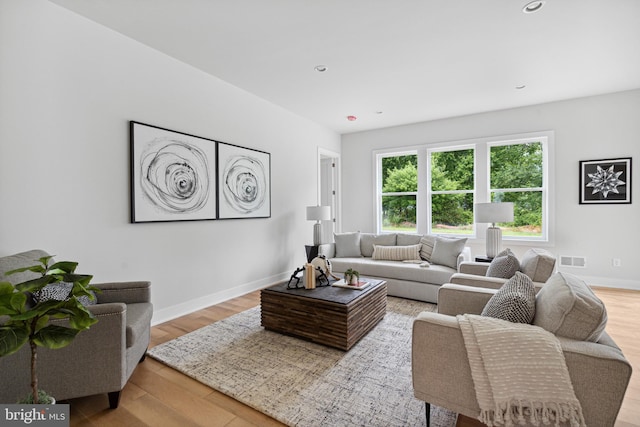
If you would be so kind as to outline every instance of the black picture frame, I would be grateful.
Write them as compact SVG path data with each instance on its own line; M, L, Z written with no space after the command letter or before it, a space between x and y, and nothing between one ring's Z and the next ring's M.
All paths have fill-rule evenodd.
M130 175L131 223L206 220L217 220L217 204L216 163L217 141L135 121L130 121Z
M631 204L632 188L632 157L624 157L620 158L579 161L579 204Z
M218 197L218 219L271 218L271 166L270 153L254 149L239 146L218 141L217 159L218 163L217 169Z

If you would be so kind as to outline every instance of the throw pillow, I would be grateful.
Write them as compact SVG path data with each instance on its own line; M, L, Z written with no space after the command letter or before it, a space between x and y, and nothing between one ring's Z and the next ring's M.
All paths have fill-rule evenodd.
M467 240L467 238L446 238L436 237L432 255L429 261L433 264L438 264L450 267L457 270L457 263L458 257L463 250Z
M421 245L402 246L384 246L376 245L374 246L373 257L374 260L393 260L397 261L412 260L420 260L420 256L419 253Z
M420 244L420 241L422 237L421 235L415 234L398 233L397 235L397 239L395 244L399 246L406 246Z
M520 269L523 273L528 275L534 282L546 282L553 272L555 267L556 259L551 253L543 249L531 248L524 255L521 263L520 264Z
M56 283L52 283L47 285L39 291L33 292L33 298L36 303L52 300L61 301L68 300L70 296L73 287L73 283L63 282ZM77 298L80 303L84 306L96 305L96 299L95 295L92 291L88 291L94 296L91 300L88 296L84 295Z
M520 268L520 264L517 258L510 249L507 248L496 256L491 262L485 274L488 277L506 278L508 279L514 276L514 275Z
M536 299L536 312L533 324L541 327L556 335L579 340L597 342L605 329L607 320L607 315L605 306L584 281L573 275L559 272L550 277L538 293Z
M513 277L506 282L491 298L485 306L481 314L485 316L496 318L516 323L522 323L531 324L535 316L536 302L536 295L532 280L526 275L517 271Z
M336 258L353 257L361 257L360 242L360 232L353 232L351 233L335 233L334 238L336 250Z
M430 261L432 255L436 237L431 235L425 235L421 237L419 244L420 243L422 246L420 252L421 258L427 261Z
M392 246L396 245L396 233L388 234L383 234L379 235L367 233L360 233L360 251L362 256L367 257L372 257L374 249L374 245Z

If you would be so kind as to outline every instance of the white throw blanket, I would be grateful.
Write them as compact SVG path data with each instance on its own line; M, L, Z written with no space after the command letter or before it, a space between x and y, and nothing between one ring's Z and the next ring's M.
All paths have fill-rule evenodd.
M570 423L571 427L586 426L580 404L575 396L562 350L558 340L554 335L543 329L532 325L515 323L489 317L465 314L457 317L463 336L468 356L477 398L481 411L479 419L490 427L495 426L509 426L531 424L535 426L552 424L559 427L563 423Z

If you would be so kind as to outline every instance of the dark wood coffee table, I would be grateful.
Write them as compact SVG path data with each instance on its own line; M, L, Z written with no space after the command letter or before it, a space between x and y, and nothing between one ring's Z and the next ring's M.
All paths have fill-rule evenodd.
M362 290L356 290L327 286L311 290L303 289L287 289L287 282L261 290L261 325L266 329L344 350L348 350L354 345L380 321L386 313L387 289L385 281L361 278L373 284Z

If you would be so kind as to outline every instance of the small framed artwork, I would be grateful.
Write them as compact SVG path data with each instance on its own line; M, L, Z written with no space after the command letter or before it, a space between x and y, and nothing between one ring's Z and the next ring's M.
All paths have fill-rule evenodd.
M580 177L580 204L631 204L631 193L632 159L630 158L623 158L596 160L579 161Z
M220 142L218 142L217 160L218 164L218 219L258 218L269 218L271 214L271 188L270 154L265 152Z
M217 218L216 178L215 170L216 164L216 141L137 122L130 121L131 204L131 223L145 222L199 220L212 220Z

